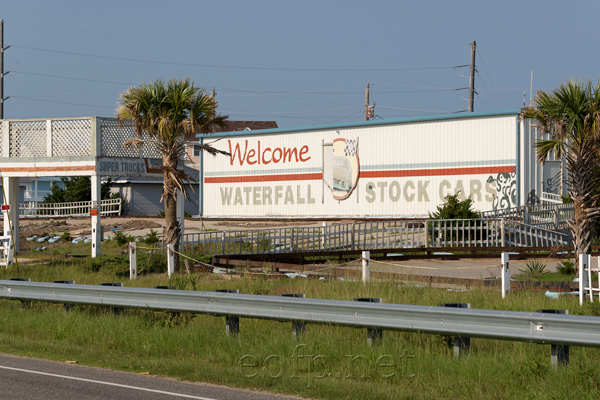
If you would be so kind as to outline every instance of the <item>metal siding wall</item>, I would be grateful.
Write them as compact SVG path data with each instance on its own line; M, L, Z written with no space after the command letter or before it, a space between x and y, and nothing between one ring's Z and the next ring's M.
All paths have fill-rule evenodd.
M214 144L217 148L237 154L233 164L227 156L204 157L204 216L350 216L357 217L426 215L444 201L444 196L462 188L466 195L473 194L475 208L481 210L509 207L515 204L500 204L501 192L507 190L504 186L496 192L497 185L515 182L515 174L510 172L516 165L516 130L515 115L376 126L365 126L290 133L236 137L226 137ZM360 166L360 175L356 188L346 200L336 200L326 186L323 203L321 175L322 159L321 142L329 143L340 138L358 141L358 155ZM256 159L259 140L262 152L280 147L300 149L307 145L306 162L259 164ZM243 166L234 147L239 145L243 155L247 140L248 146ZM255 151L252 166L247 163L251 149ZM332 147L325 147L325 157L331 156ZM508 171L501 178L499 171Z

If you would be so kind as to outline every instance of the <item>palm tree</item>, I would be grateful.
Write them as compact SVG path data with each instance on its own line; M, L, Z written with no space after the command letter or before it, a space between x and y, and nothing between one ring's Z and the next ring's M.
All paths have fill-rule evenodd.
M547 134L546 138L537 140L536 145L537 160L542 163L552 151L559 157L564 156L567 172L566 182L574 207L574 219L568 221L573 238L576 255L590 253L595 220L600 214L597 192L599 179L600 129L600 82L594 86L590 81L584 82L571 79L549 93L541 90L537 93L532 105L523 109L520 118L529 118L537 120L537 125L543 134Z
M178 250L180 239L180 228L176 216L178 190L186 194L185 181L191 179L183 170L178 168L178 164L185 154L185 143L183 139L186 134L208 133L213 126L224 126L228 117L216 113L217 103L201 89L193 86L195 85L187 78L183 80L175 79L167 83L161 80L150 83L143 83L137 87L132 87L119 95L120 103L116 111L120 122L130 120L133 124L136 133L141 136L144 132L150 135L155 142L162 156L163 186L161 201L164 201L165 217L165 242L173 245ZM225 153L208 145L202 145L201 149L211 154ZM175 265L178 266L178 256L176 252Z

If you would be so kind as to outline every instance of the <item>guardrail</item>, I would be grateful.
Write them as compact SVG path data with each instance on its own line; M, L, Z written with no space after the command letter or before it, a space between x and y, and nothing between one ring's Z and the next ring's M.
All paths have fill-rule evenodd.
M92 206L92 201L84 201L82 202L52 203L37 203L27 202L19 205L19 218L30 217L54 217L77 216L89 216ZM101 200L100 205L100 215L121 215L122 207L122 200L118 198L112 199Z
M330 324L370 329L370 337L381 338L381 330L393 330L453 336L463 340L472 337L550 344L566 351L567 357L560 362L568 362L568 346L600 347L600 317L494 310L394 304L387 304L378 302L350 301L213 292L137 288L72 284L0 280L0 298L26 301L35 300L73 304L86 304L119 307L125 307L226 316L229 328L239 329L239 317L266 319L304 323Z

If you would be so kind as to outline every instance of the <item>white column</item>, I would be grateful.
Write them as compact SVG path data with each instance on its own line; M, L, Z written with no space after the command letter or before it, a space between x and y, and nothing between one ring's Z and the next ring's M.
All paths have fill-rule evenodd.
M363 251L362 254L362 281L365 283L369 281L370 281L370 251Z
M4 211L4 236L11 236L11 228L12 230L12 237L14 241L14 248L15 252L19 252L19 177L3 177L3 181L2 183L5 197L2 203L9 206L9 210Z
M580 305L582 305L584 301L585 297L585 292L589 285L588 279L587 270L590 266L591 256L588 254L579 254L579 260L578 258L579 264L579 293Z
M130 271L130 280L133 280L137 278L137 267L136 246L136 242L130 242L129 245L129 249Z
M168 275L170 278L174 271L175 264L174 259L174 247L172 244L168 244L167 247L167 259Z
M507 293L510 293L510 281L509 258L509 254L504 252L501 255L501 261L502 265L501 278L502 298L504 299Z
M100 212L101 190L101 183L100 176L94 174L91 178L91 189L92 209L98 210L95 216L93 211L92 211L91 220L92 228L91 226L92 236L92 257L97 257L101 255L101 229Z

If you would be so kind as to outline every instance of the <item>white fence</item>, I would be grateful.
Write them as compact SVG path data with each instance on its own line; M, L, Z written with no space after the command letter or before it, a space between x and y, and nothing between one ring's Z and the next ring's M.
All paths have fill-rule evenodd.
M497 218L487 219L466 219L438 220L420 219L396 221L366 222L356 222L315 227L294 227L236 231L201 232L182 235L181 250L206 254L234 255L251 254L268 254L317 252L383 250L396 250L404 248L449 248L531 246L545 247L566 246L570 244L569 235L516 221Z
M25 203L19 205L19 217L56 217L79 216L89 216L92 208L92 201L86 201L82 202L56 203L35 203L31 202ZM101 200L99 211L100 215L121 215L122 209L122 199L109 199L107 200Z

